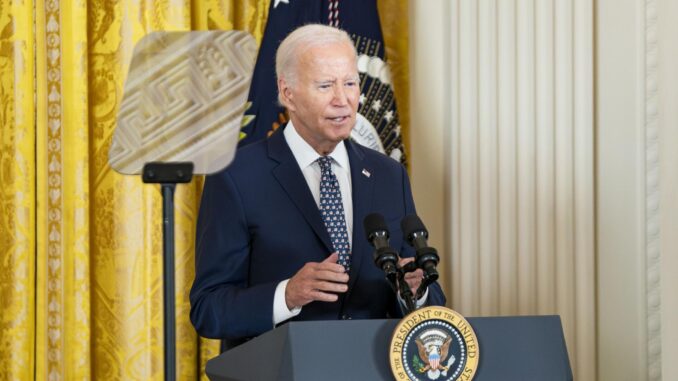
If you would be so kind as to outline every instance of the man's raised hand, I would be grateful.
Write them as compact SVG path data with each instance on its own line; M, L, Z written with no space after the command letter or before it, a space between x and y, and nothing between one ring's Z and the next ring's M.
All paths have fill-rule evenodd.
M289 280L285 292L285 297L286 305L290 310L294 308L301 307L313 301L333 302L338 300L338 293L346 292L348 288L347 284L349 277L343 266L337 263L338 258L338 254L334 252L322 262L308 262Z

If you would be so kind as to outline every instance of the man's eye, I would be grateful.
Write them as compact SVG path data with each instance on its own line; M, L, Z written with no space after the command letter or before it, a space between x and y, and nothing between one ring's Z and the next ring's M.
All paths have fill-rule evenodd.
M320 87L318 88L323 89L328 89L332 86L328 84L323 84L318 86Z
M357 85L357 82L355 81L349 81L344 84L347 86L352 87Z

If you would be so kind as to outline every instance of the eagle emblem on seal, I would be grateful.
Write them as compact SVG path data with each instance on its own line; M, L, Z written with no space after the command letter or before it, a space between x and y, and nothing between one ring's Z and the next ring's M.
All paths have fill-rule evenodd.
M445 332L439 329L429 329L421 333L415 340L418 350L418 358L413 359L416 365L415 368L419 373L426 373L429 379L436 380L441 375L446 376L450 366L454 363L455 358L452 354L448 357L450 346L452 342L452 337Z

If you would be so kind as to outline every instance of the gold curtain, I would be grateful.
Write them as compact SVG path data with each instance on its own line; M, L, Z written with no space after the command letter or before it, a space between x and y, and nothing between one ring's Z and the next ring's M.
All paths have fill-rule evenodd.
M120 176L106 164L123 85L134 44L149 32L159 30L239 29L249 31L260 42L267 17L269 0L158 0L114 1L0 0L0 302L0 380L162 379L162 261L161 200L158 186L143 185L137 177ZM218 342L198 338L188 319L188 293L193 277L193 255L194 233L201 183L198 178L190 184L178 186L175 198L176 208L177 374L185 381L204 377L204 361L218 354ZM407 6L403 2L379 0L388 53L394 64L394 75L403 128L407 131Z

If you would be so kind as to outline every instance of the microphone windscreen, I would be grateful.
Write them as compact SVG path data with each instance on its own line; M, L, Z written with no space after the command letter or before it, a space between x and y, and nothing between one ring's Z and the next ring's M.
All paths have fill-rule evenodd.
M365 233L368 240L370 240L372 235L376 232L380 231L384 231L388 232L388 227L383 216L378 213L371 213L365 217L364 221L363 221Z
M404 217L401 221L401 228L405 237L410 240L413 233L418 232L424 232L427 237L428 233L423 223L419 217L415 214L411 214Z

